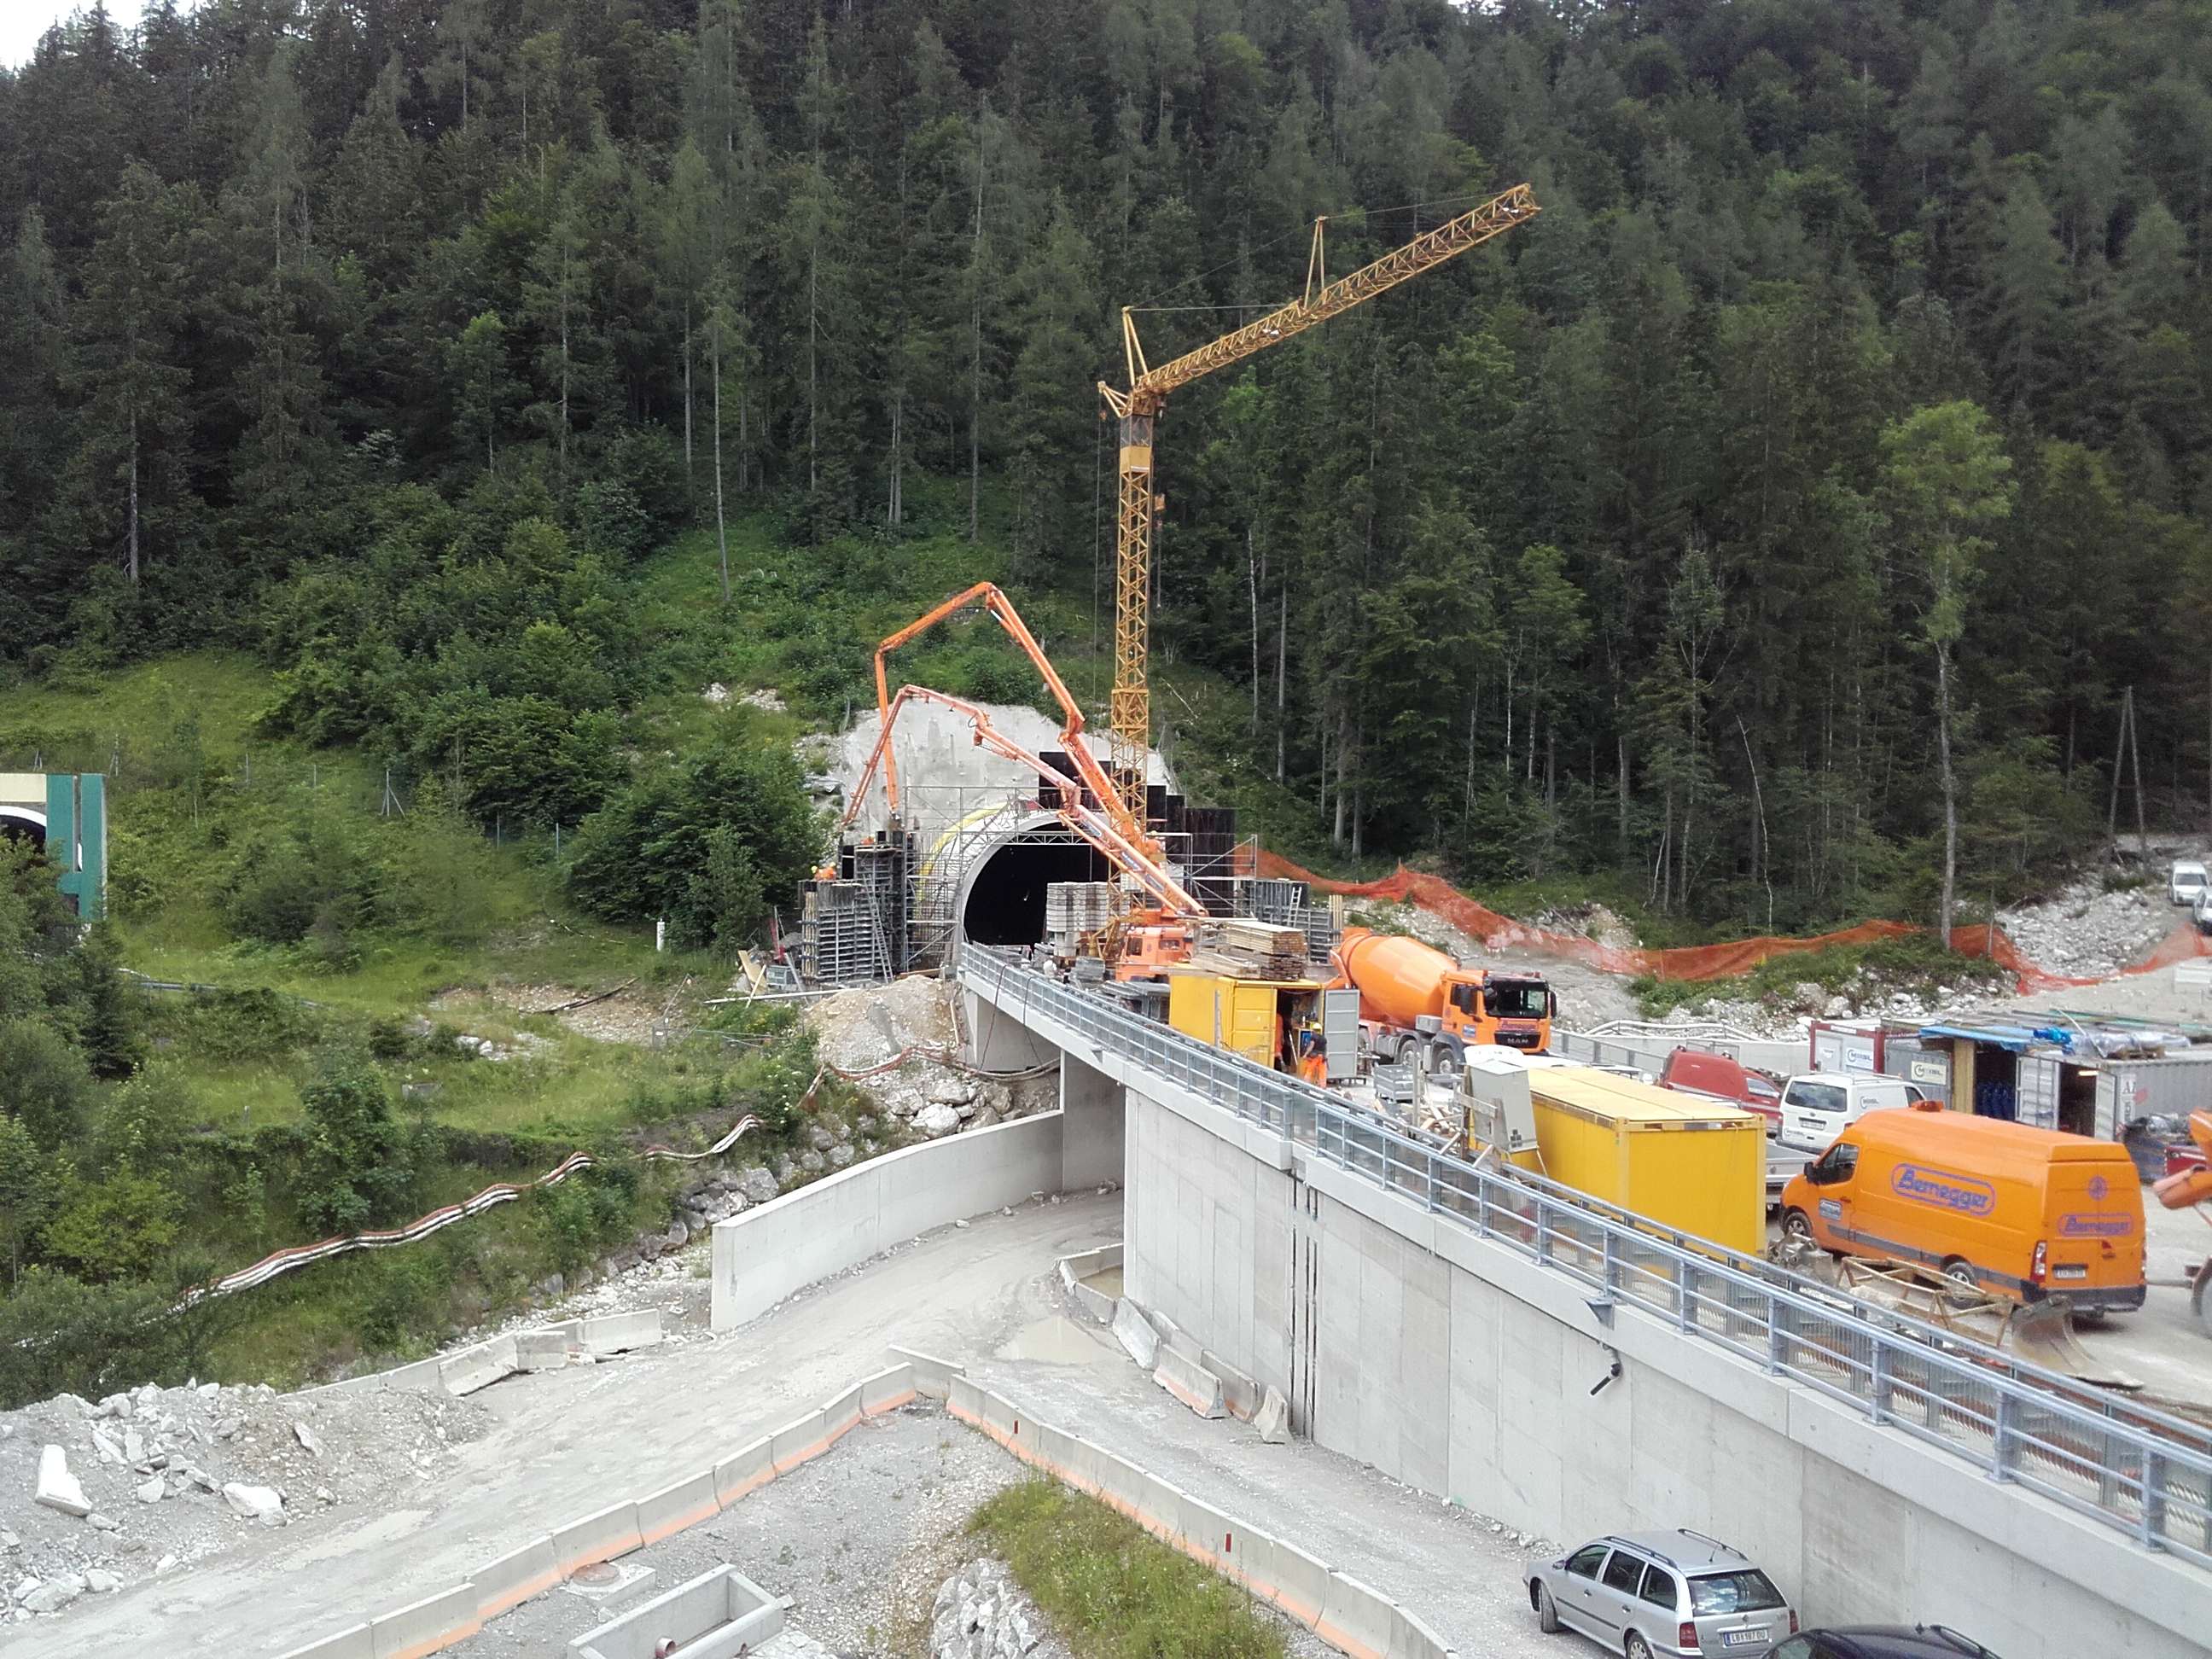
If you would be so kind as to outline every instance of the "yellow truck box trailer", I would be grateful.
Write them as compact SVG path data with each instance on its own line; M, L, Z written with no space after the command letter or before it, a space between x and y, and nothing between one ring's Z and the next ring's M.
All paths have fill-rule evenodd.
M1557 1182L1676 1231L1755 1255L1764 1251L1766 1147L1764 1121L1755 1115L1582 1066L1533 1066L1528 1073L1541 1172Z
M1312 981L1278 981L1184 972L1170 976L1169 1024L1176 1030L1247 1056L1263 1066L1295 1069L1285 1047L1303 1027L1317 1032L1319 983Z

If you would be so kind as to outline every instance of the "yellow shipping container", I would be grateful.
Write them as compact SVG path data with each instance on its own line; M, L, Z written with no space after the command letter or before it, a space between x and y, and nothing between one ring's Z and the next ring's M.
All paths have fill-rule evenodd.
M1764 1251L1766 1144L1764 1120L1755 1115L1585 1066L1533 1067L1528 1073L1541 1170L1551 1179L1676 1231L1755 1255Z
M1263 1066L1274 1066L1279 1057L1284 1018L1310 1018L1320 986L1314 981L1273 981L1200 974L1175 974L1170 979L1169 1023L1177 1030L1243 1054Z

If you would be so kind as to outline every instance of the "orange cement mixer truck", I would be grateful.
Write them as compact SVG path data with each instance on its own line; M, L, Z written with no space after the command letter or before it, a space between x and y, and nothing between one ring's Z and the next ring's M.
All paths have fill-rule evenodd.
M1359 990L1362 1045L1383 1063L1397 1063L1425 1051L1430 1069L1439 1073L1461 1069L1467 1048L1491 1044L1532 1053L1548 1051L1556 1000L1542 975L1532 972L1462 967L1449 956L1413 939L1349 927L1331 955L1336 985Z

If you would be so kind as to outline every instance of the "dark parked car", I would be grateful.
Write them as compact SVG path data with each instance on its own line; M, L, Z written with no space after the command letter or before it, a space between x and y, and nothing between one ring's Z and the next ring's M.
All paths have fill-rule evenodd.
M1795 1635L1772 1650L1770 1659L1997 1659L1995 1655L1978 1643L1941 1625L1875 1626L1815 1629Z

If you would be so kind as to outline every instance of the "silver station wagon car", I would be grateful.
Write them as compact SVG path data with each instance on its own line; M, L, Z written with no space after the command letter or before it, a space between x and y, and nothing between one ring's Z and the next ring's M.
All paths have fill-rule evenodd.
M1530 1569L1527 1582L1530 1601L1546 1632L1572 1629L1632 1659L1758 1659L1798 1630L1797 1617L1770 1579L1741 1553L1698 1533L1683 1530L1613 1534Z

